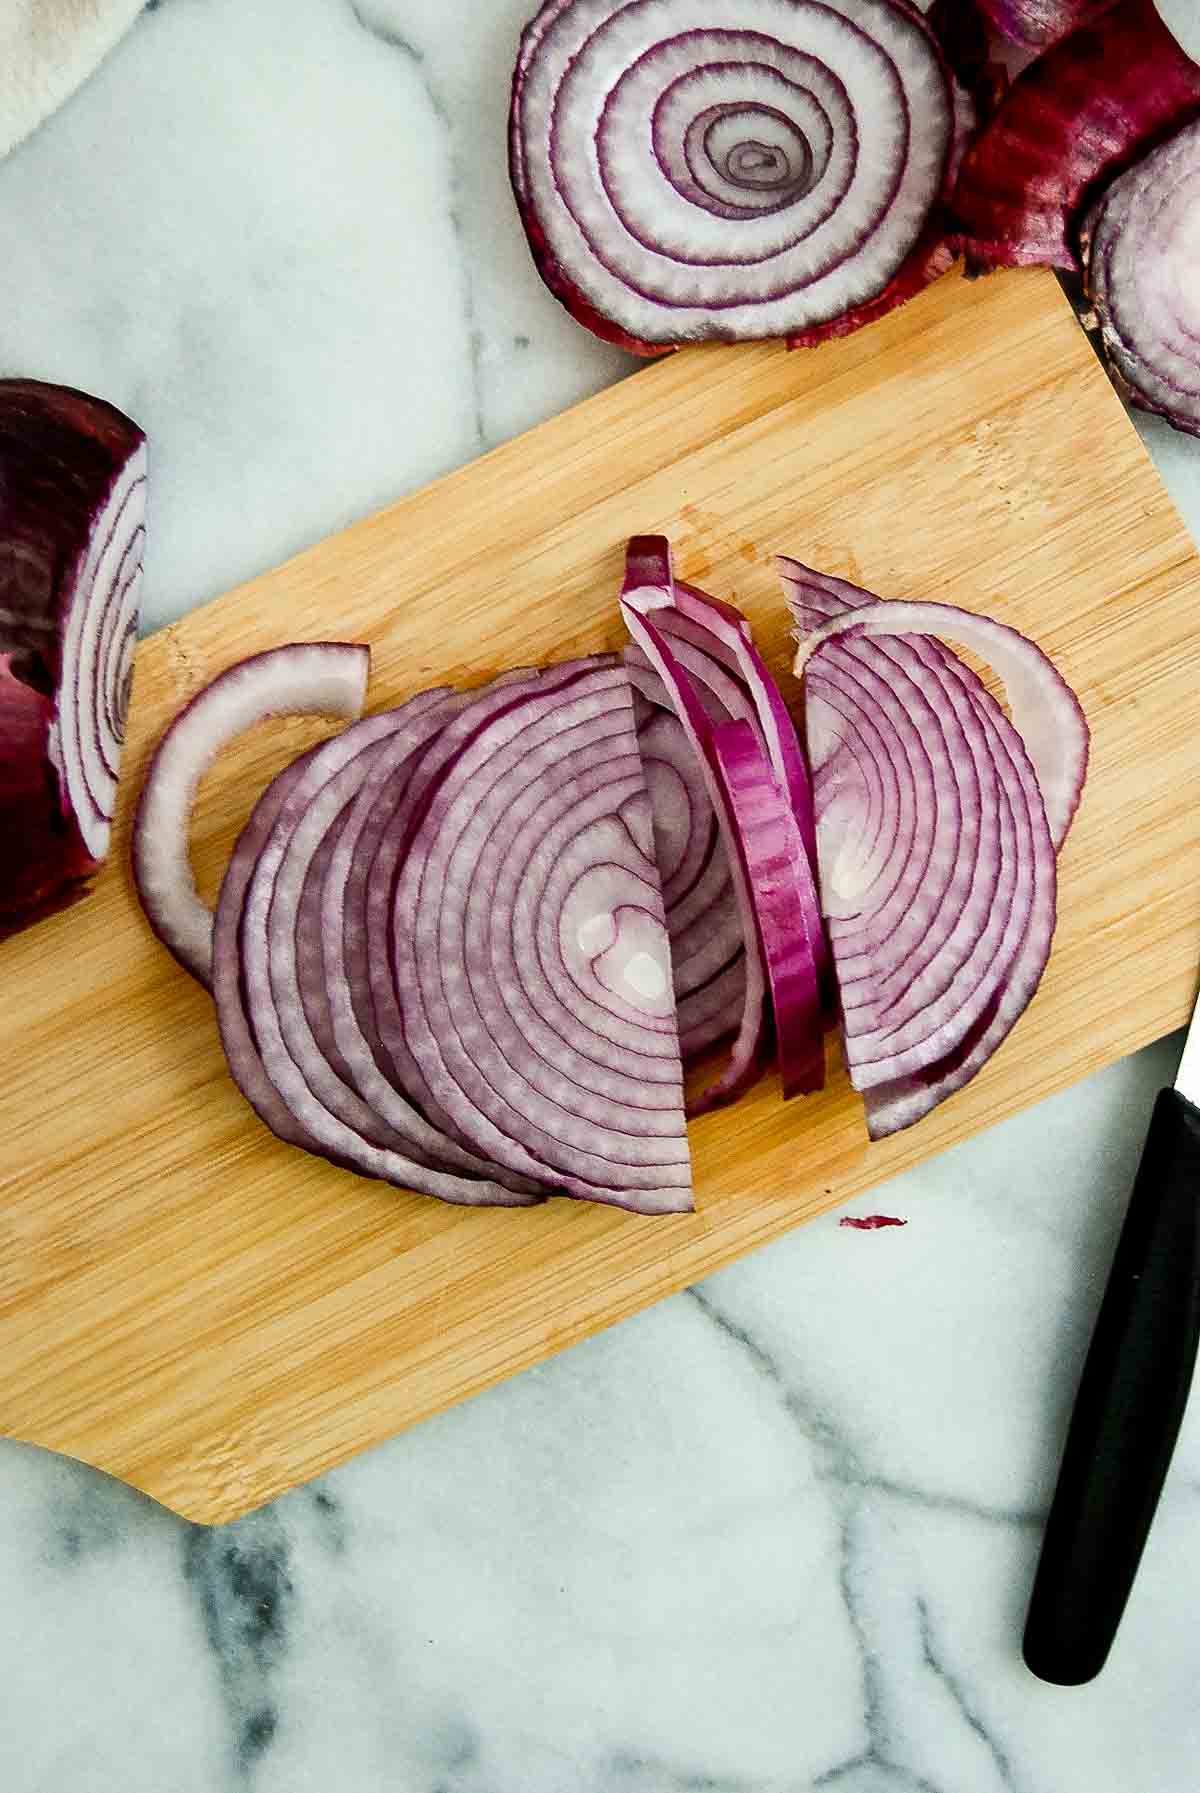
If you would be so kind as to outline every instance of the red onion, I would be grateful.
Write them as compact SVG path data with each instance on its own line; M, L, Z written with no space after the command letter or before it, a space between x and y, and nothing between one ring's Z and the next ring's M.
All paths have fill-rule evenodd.
M0 933L10 932L77 898L107 853L133 669L145 534L146 453L143 432L113 406L78 391L32 381L0 380Z
M285 714L320 714L352 719L362 713L369 670L369 649L350 643L289 644L245 659L217 677L179 713L162 737L146 775L133 829L132 866L139 897L152 928L181 964L207 987L211 984L213 915L198 893L188 857L188 824L198 785L205 770L232 739L261 720Z
M686 342L778 337L804 343L856 327L902 301L951 263L941 215L970 113L931 29L905 0L548 0L523 32L509 117L511 180L535 262L551 291L588 328L638 354L657 354Z
M1083 234L1086 250L1085 287L1096 313L1108 362L1124 395L1139 407L1162 414L1179 429L1200 435L1200 187L1200 124L1199 120L1180 131L1111 183L1087 217Z
M1078 234L1082 211L1096 192L1143 150L1200 115L1200 69L1163 23L1152 0L1119 0L1089 24L1081 26L1021 71L995 116L966 152L951 201L970 261L979 268L1039 263L1070 270L1079 267Z
M974 0L976 4L997 30L1013 43L1029 49L1039 49L1056 41L1078 26L1092 21L1113 4L1113 0Z
M1055 917L1055 852L1074 815L1087 762L1087 729L1076 699L1038 648L1005 626L941 604L883 603L857 588L786 560L780 564L790 607L801 629L798 668L804 674L808 743L813 769L821 888L840 993L846 1058L854 1086L864 1093L872 1138L913 1123L975 1074L1005 1037L1035 991L1049 952ZM1005 680L1013 721L933 630L978 652Z
M776 1045L786 1095L818 1087L823 1075L818 966L824 943L810 863L791 790L810 829L812 814L807 771L789 716L739 613L689 588L685 593L674 581L666 538L636 538L629 546L621 609L634 642L650 663L659 683L642 688L674 709L705 779L709 799L722 826L745 953L744 1007L726 1070L694 1106L694 1112L734 1098L756 1077L766 1048L766 998L770 985ZM759 763L751 769L740 749L724 767L715 741L723 726L746 728ZM787 913L787 926L780 926L780 904ZM726 780L741 775L737 792ZM756 884L751 849L761 876Z

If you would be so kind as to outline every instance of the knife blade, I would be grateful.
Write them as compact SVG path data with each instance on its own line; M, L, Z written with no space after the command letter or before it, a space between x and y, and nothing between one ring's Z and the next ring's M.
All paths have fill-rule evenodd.
M1076 1686L1094 1678L1105 1663L1127 1603L1169 1465L1191 1386L1200 1330L1200 1002L1193 1015L1174 1085L1159 1092L1076 1396L1028 1609L1023 1645L1026 1666L1043 1681Z

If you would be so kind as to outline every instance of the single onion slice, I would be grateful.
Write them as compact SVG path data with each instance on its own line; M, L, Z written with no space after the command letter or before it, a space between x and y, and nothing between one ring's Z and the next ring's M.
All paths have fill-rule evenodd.
M1139 407L1161 414L1180 430L1200 435L1200 145L1200 119L1166 141L1112 183L1088 215L1083 232L1086 292L1096 311L1108 363L1124 396Z
M822 1000L812 942L803 926L797 924L796 883L812 878L806 851L791 805L754 730L742 720L715 727L711 740L714 758L745 859L760 947L767 971L774 1016L787 1018L785 1026L777 1026L779 1064L784 1098L820 1090L824 1083Z
M1012 43L1028 49L1041 49L1063 37L1078 26L1096 18L1113 4L1113 0L974 0L993 27Z
M510 110L510 173L533 258L550 291L588 328L638 354L657 354L686 342L781 337L805 343L855 327L898 303L950 264L940 212L965 134L966 106L931 28L902 0L598 0L547 0L523 32Z
M1055 921L1057 848L1074 812L1087 759L1087 731L1079 707L1039 650L1005 626L939 604L884 603L861 589L787 560L780 562L788 601L799 630L818 825L818 856L843 1009L843 1033L852 1083L863 1092L873 1139L913 1123L975 1074L1012 1028L1035 990L1048 956ZM984 657L1008 682L1012 721L972 672L933 631ZM905 884L914 863L921 869L911 914ZM1054 807L1056 838L1039 782L1042 772Z
M985 660L1003 681L1011 716L1034 768L1056 850L1061 847L1079 803L1087 772L1090 739L1087 722L1077 698L1043 650L1013 627L948 604L891 600L868 605L825 621L802 642L796 668L800 673L805 657L831 636L927 634L954 641ZM808 569L799 569L802 584ZM798 563L788 563L789 574Z
M692 1203L667 937L629 680L622 667L603 658L555 684L550 678L522 688L462 747L432 790L399 870L393 906L392 960L410 1066L461 1138L487 1159L579 1197L650 1213L685 1211Z
M77 899L107 853L133 672L145 536L146 447L143 432L115 407L77 391L33 381L0 379L0 934L11 932Z
M966 152L951 201L970 263L983 268L1028 264L1077 269L1080 215L1095 193L1139 153L1200 114L1200 65L1187 55L1160 17L1152 0L1117 0L1114 5L1061 40L1019 73L997 113Z
M153 930L185 969L208 988L212 980L213 913L199 896L188 854L189 820L201 777L223 748L241 732L266 718L288 714L317 714L353 720L362 713L371 659L367 647L343 642L293 643L252 656L219 673L178 715L163 734L146 775L133 827L132 867L139 898Z

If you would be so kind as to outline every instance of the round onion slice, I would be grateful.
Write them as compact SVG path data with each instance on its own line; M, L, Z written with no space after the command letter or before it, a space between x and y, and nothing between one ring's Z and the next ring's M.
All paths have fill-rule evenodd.
M603 661L566 679L523 687L461 749L430 793L400 869L393 909L393 970L411 1071L463 1140L484 1157L571 1194L651 1213L682 1211L692 1206L667 938L630 687L623 668Z
M1089 214L1084 229L1086 292L1095 308L1109 365L1124 395L1140 407L1160 414L1181 430L1200 435L1200 223L1200 123L1187 126L1113 181Z
M1079 265L1077 235L1083 210L1097 191L1138 154L1200 113L1200 66L1185 52L1160 17L1153 0L1118 0L1035 59L1018 75L996 113L967 150L953 191L952 206L970 263L981 268L1039 263L1074 271Z
M744 721L733 721L713 729L712 744L715 761L745 859L759 941L769 980L774 1015L788 1018L786 1026L778 1029L778 1057L784 1097L817 1091L824 1085L822 1002L813 945L797 917L795 891L798 880L811 878L806 852L791 805L753 729Z
M24 925L78 897L107 853L133 671L145 536L146 448L142 431L114 407L80 392L32 381L0 379L0 934Z
M915 9L899 0L548 0L524 31L509 116L512 183L535 261L549 288L587 327L637 353L654 354L686 342L782 336L807 341L869 321L944 270L950 260L938 214L960 144L963 102L933 33Z
M198 893L188 855L188 822L201 776L223 748L242 731L269 717L291 714L316 714L353 719L361 714L369 675L370 650L360 645L341 642L294 643L247 658L218 675L182 710L163 734L146 775L133 828L132 857L134 878L141 903L153 930L185 969L208 988L212 982L213 915Z

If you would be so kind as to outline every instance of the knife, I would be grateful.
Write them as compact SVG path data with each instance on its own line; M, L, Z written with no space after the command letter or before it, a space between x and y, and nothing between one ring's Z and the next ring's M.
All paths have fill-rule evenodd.
M1027 1667L1044 1681L1074 1686L1092 1679L1103 1666L1122 1616L1151 1525L1188 1397L1200 1334L1200 1002L1191 1023L1174 1086L1159 1091L1132 1194L1081 1377L1044 1537L1026 1622L1023 1651Z

